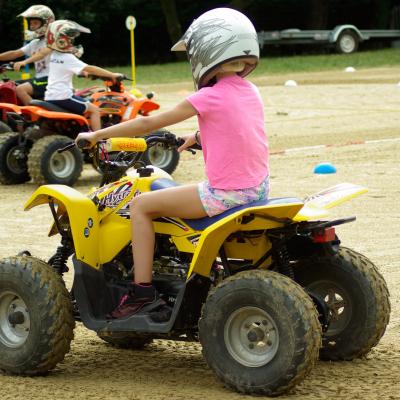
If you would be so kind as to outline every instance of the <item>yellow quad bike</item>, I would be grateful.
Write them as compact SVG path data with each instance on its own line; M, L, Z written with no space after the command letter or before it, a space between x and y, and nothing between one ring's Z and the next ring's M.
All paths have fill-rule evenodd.
M148 136L144 139L114 139L97 145L93 152L104 178L102 186L85 195L70 187L61 185L43 185L35 191L25 205L26 210L47 203L54 219L49 235L60 234L61 242L55 253L47 262L32 256L26 251L0 261L0 369L9 373L33 376L43 374L55 367L70 349L76 319L105 341L120 347L141 348L156 338L192 341L200 341L207 364L226 385L242 393L264 395L278 395L294 387L309 373L318 357L327 360L350 360L364 355L379 342L389 321L390 307L388 291L384 280L372 262L362 255L340 245L334 226L354 220L354 217L332 220L326 220L327 209L366 191L363 187L343 183L303 200L295 198L275 198L238 207L211 218L185 220L177 218L160 218L154 221L156 236L153 281L161 297L160 301L143 308L141 312L125 319L107 319L107 314L116 307L121 296L125 294L134 274L132 262L129 201L142 192L158 190L177 185L170 176L140 164L140 152L160 143L177 147L180 141L171 133L161 136ZM69 256L73 260L74 276L72 289L67 291L63 279ZM118 151L117 156L105 157L107 151ZM125 173L133 165L135 174Z

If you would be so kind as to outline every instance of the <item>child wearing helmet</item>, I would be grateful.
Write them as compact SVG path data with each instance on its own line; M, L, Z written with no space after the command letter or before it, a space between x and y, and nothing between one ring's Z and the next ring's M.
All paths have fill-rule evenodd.
M0 61L10 61L25 56L31 56L41 49L46 47L46 43L45 34L49 23L55 20L54 14L50 8L44 5L33 5L17 16L27 18L29 29L33 34L34 39L20 49L7 51L0 54ZM47 83L49 68L49 56L35 62L35 77L32 79L20 81L16 89L16 94L20 101L25 105L29 104L32 98L43 99Z
M259 92L253 84L243 78L257 66L259 58L259 49L256 31L248 18L236 10L225 8L218 8L206 12L193 22L182 38L171 50L186 50L191 66L195 85L198 90L169 111L145 118L137 119L94 132L80 133L75 141L86 139L92 146L99 140L112 137L124 137L142 135L197 115L200 133L184 136L184 144L177 150L182 151L200 141L202 146L207 180L198 184L185 185L139 194L129 203L132 227L132 244L134 267L134 282L129 293L122 298L118 307L111 313L110 318L125 318L137 312L158 299L156 290L152 285L152 269L154 249L154 237L153 220L162 216L190 219L216 215L234 207L259 200L267 199L269 191L269 164L268 145L264 127L264 107ZM247 104L245 113L242 108L243 103Z
M101 120L99 108L80 97L74 95L73 91L72 80L74 75L87 74L91 74L108 78L114 80L124 75L114 73L99 67L86 64L78 58L83 54L83 47L74 45L74 40L82 33L90 33L90 30L72 21L66 20L58 20L49 24L46 35L47 47L39 51L31 57L25 60L15 64L14 69L18 70L23 66L31 62L50 56L50 64L48 82L44 97L45 101L56 105L73 113L82 115L88 113L90 116L90 123L92 130L98 130L101 126Z

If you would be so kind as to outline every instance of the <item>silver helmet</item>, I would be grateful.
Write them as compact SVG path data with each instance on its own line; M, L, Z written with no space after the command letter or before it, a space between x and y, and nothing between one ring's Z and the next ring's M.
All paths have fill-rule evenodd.
M37 29L33 33L34 36L39 38L44 36L46 32L48 25L55 20L54 12L48 7L44 5L33 5L26 10L22 13L17 16L27 18L29 24L29 19L38 19L42 21L42 25Z
M257 66L259 58L259 45L256 31L251 21L242 13L233 9L227 8L216 8L205 13L193 21L181 39L172 47L171 51L186 51L191 65L193 78L197 89L205 86L215 76L218 71L218 67L228 62L235 60L240 60L244 62L244 69L237 73L242 76L246 76Z

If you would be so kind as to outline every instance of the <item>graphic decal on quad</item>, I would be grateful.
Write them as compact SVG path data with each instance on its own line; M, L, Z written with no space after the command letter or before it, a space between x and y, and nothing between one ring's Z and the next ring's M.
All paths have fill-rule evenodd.
M130 182L126 182L125 184L117 188L111 192L106 195L105 197L100 200L100 205L103 206L111 208L115 208L127 197L128 197L131 192L132 188L132 183Z

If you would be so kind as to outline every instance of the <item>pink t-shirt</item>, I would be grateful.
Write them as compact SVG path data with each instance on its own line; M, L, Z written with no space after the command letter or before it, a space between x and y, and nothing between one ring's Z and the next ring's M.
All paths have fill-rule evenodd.
M264 112L262 99L256 86L237 75L221 78L214 86L203 88L186 98L198 112L198 120L205 164L205 171L211 187L218 189L233 190L253 187L261 183L269 174L269 160L268 143L264 127Z

